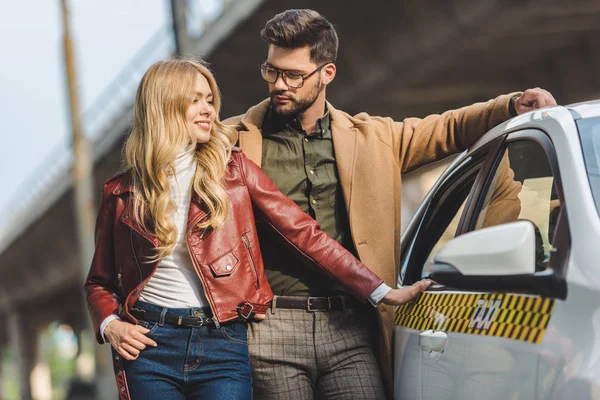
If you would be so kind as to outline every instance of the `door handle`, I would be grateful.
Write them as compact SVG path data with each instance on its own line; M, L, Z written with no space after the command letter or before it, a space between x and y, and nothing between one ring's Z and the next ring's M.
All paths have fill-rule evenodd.
M448 339L447 335L444 331L428 330L421 333L419 339L419 344L421 351L429 354L432 359L438 360L447 347Z

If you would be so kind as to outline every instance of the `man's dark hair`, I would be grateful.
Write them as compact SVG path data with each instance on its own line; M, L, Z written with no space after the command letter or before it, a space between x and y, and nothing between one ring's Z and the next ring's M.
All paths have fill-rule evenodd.
M261 32L261 37L267 44L289 49L294 49L306 46L310 46L310 53L311 61L317 64L322 64L336 61L338 48L338 37L333 25L316 11L308 9L291 9L278 14L268 21Z

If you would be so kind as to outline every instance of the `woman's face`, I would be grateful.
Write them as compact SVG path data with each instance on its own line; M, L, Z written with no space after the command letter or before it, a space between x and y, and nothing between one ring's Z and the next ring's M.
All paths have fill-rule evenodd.
M201 73L197 72L197 75L193 93L190 93L189 98L190 103L186 112L186 120L190 125L195 138L198 143L205 143L210 140L211 130L216 116L213 104L213 94L206 78Z

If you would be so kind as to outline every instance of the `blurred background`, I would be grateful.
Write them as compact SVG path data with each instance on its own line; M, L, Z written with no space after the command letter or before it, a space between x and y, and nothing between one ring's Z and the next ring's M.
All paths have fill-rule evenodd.
M199 55L210 61L224 96L223 117L239 114L267 96L267 85L259 76L259 65L266 59L266 47L259 37L260 28L275 14L289 8L314 8L334 23L341 39L336 80L328 87L328 100L336 107L351 113L366 112L400 119L440 112L536 85L551 91L561 105L600 97L600 3L596 0L366 0L78 0L32 0L25 2L0 0L0 177L3 183L0 203L0 399L113 399L116 395L109 346L96 346L83 298L82 284L93 250L93 221L103 182L119 169L120 150L131 123L132 102L140 77L152 63L178 53ZM442 162L407 175L404 180L403 225L407 222L446 163Z

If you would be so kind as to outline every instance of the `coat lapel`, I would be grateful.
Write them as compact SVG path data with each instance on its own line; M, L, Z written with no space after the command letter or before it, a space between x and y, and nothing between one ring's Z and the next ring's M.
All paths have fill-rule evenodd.
M347 212L350 213L352 201L354 168L356 159L356 152L357 130L354 125L345 115L334 108L328 102L328 106L332 121L332 133L335 156L337 166L341 185L343 189Z
M239 132L239 139L240 145L247 157L260 167L262 159L262 134L261 132L263 120L271 101L267 99L257 105L249 109L247 113L242 118L240 122L241 128Z

